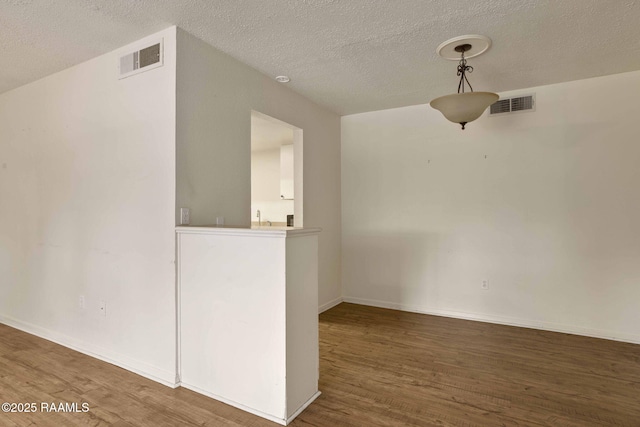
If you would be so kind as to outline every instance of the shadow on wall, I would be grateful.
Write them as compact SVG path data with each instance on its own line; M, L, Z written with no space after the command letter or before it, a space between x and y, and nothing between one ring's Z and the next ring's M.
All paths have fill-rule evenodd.
M439 264L433 257L439 251L433 250L439 246L440 236L436 233L378 233L365 235L352 236L343 242L343 250L344 264L350 267L343 269L343 279L346 297L369 299L372 294L376 297L370 302L391 302L411 306L438 306L438 268L427 268L427 266ZM366 287L367 293L360 292L351 284L358 284L358 288Z
M503 263L501 253L491 252L486 246L482 246L482 238L468 236L457 229L439 232L369 232L346 236L343 241L343 278L345 300L360 303L420 312L429 312L466 317L473 317L494 312L502 316L509 315L509 310L517 314L521 310L536 310L535 306L546 302L525 298L518 301L511 300L509 292L503 292L502 287L517 288L512 282L517 275L510 266ZM485 278L493 290L485 290L480 286ZM508 271L502 275L495 274L498 267ZM524 285L517 292L521 295L529 290ZM529 278L522 276L521 281L525 283Z

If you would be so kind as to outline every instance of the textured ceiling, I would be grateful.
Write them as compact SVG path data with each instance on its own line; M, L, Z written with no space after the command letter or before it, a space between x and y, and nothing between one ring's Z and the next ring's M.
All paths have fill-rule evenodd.
M107 52L172 25L176 25L245 63L271 76L283 74L290 76L292 89L340 114L347 114L424 103L456 89L455 63L438 58L434 50L444 40L464 34L483 34L493 39L493 47L485 54L468 62L476 68L470 79L476 90L503 91L636 70L640 69L640 0L634 0L316 0L63 0L0 0L0 93L22 85Z

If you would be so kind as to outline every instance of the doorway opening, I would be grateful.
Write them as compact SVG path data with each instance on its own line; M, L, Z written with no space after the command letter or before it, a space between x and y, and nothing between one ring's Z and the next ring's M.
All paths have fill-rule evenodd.
M256 111L251 111L251 227L283 227L288 226L303 227L303 130L287 123Z

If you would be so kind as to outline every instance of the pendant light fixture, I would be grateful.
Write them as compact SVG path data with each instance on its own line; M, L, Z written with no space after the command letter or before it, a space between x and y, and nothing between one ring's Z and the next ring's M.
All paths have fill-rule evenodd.
M437 48L437 53L445 59L458 60L457 74L460 78L457 93L437 98L431 101L430 105L441 112L449 121L461 124L463 131L467 123L475 120L480 117L487 107L496 102L500 98L497 94L489 92L474 92L472 87L467 77L467 73L473 72L473 67L467 65L467 59L484 53L491 46L491 40L485 36L475 35L467 35L454 38L443 43ZM465 92L465 86L469 88L470 92Z

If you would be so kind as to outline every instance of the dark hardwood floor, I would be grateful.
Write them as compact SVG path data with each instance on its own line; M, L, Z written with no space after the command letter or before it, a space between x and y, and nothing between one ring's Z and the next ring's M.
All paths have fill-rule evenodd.
M527 329L388 310L344 303L320 315L320 389L323 394L290 425L295 426L582 426L640 426L640 345ZM257 426L277 426L275 424L185 389L171 389L114 366L0 324L0 402L85 402L89 404L89 413L0 413L0 426Z

